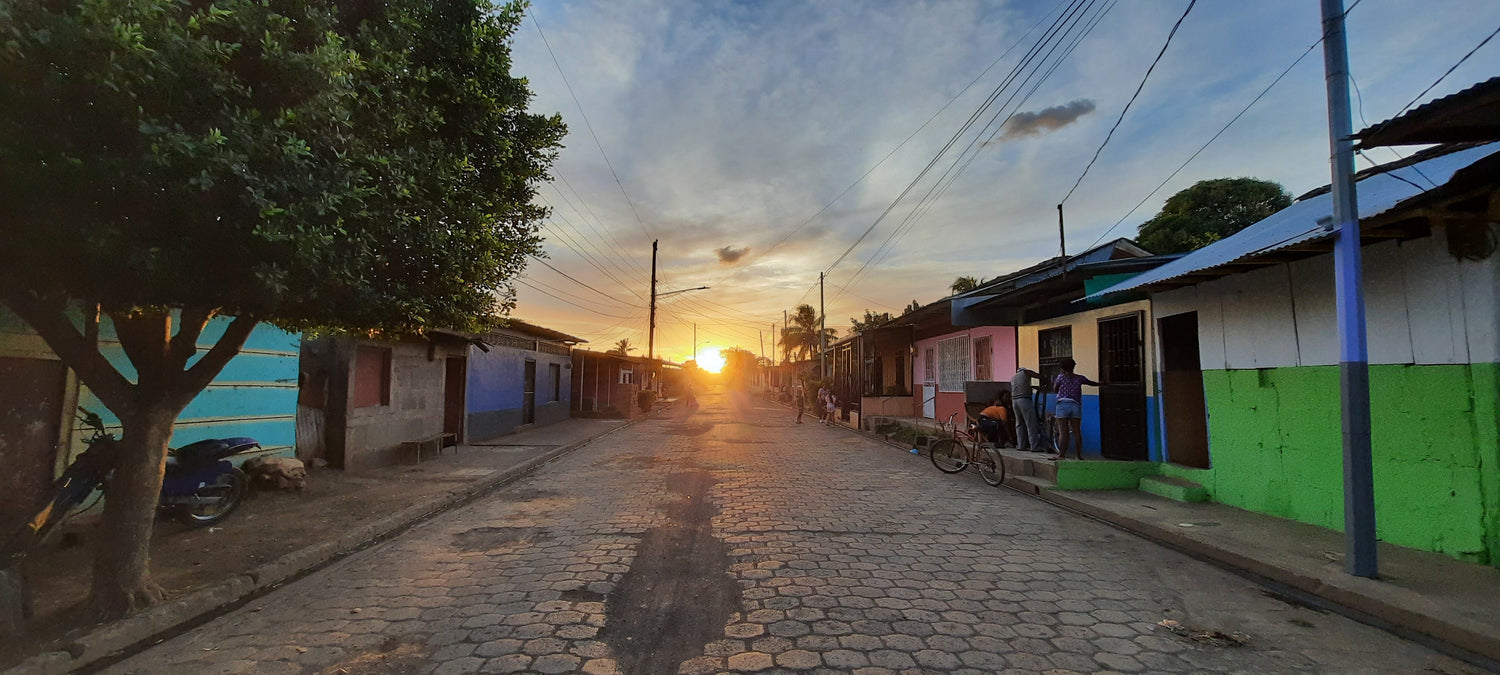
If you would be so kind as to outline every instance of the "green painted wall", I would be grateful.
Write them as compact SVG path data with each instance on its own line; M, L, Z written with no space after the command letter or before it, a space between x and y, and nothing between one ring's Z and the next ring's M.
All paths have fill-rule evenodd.
M1376 365L1371 367L1372 426L1378 536L1386 542L1432 551L1475 562L1500 565L1500 395L1500 364L1464 365ZM1337 366L1204 371L1204 383L1210 420L1210 470L1196 470L1166 465L1161 472L1202 483L1216 502L1334 529L1342 530L1342 468L1338 370Z

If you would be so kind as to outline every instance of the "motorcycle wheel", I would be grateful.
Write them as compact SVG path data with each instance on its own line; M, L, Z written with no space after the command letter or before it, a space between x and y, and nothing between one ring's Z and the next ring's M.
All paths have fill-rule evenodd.
M247 475L237 467L222 475L215 481L199 489L195 496L222 496L222 501L212 505L178 507L175 515L180 522L193 527L202 527L218 523L229 516L241 503L247 494L249 481Z

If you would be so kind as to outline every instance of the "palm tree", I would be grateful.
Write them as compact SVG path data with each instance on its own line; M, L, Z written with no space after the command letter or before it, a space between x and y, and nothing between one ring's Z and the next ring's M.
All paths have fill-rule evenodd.
M956 278L950 286L951 293L957 294L973 290L979 286L980 282L978 278L970 276L961 276Z
M801 304L790 315L790 325L783 329L781 338L784 352L789 360L792 353L796 353L803 359L809 359L818 352L825 337L828 341L832 341L837 333L836 329L819 330L823 320L809 304Z
M623 356L628 355L629 352L637 349L637 347L631 345L628 338L622 338L615 343L614 347L605 353Z

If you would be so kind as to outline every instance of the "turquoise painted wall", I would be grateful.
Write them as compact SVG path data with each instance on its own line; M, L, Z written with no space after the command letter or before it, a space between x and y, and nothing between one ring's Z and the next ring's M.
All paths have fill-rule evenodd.
M1378 535L1385 542L1432 551L1475 562L1500 565L1500 379L1500 364L1464 365L1374 365L1370 367L1373 447ZM1211 469L1198 471L1164 464L1163 472L1202 483L1214 501L1342 531L1342 449L1338 367L1322 366L1203 372L1209 419Z

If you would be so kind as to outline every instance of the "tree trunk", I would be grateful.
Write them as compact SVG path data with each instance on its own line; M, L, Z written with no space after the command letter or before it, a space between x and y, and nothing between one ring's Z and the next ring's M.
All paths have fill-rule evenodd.
M150 579L149 568L151 538L164 472L164 464L176 414L172 407L159 404L145 407L139 414L122 416L123 432L113 474L106 487L105 508L97 542L91 596L93 608L99 619L112 620L162 600L165 592Z

